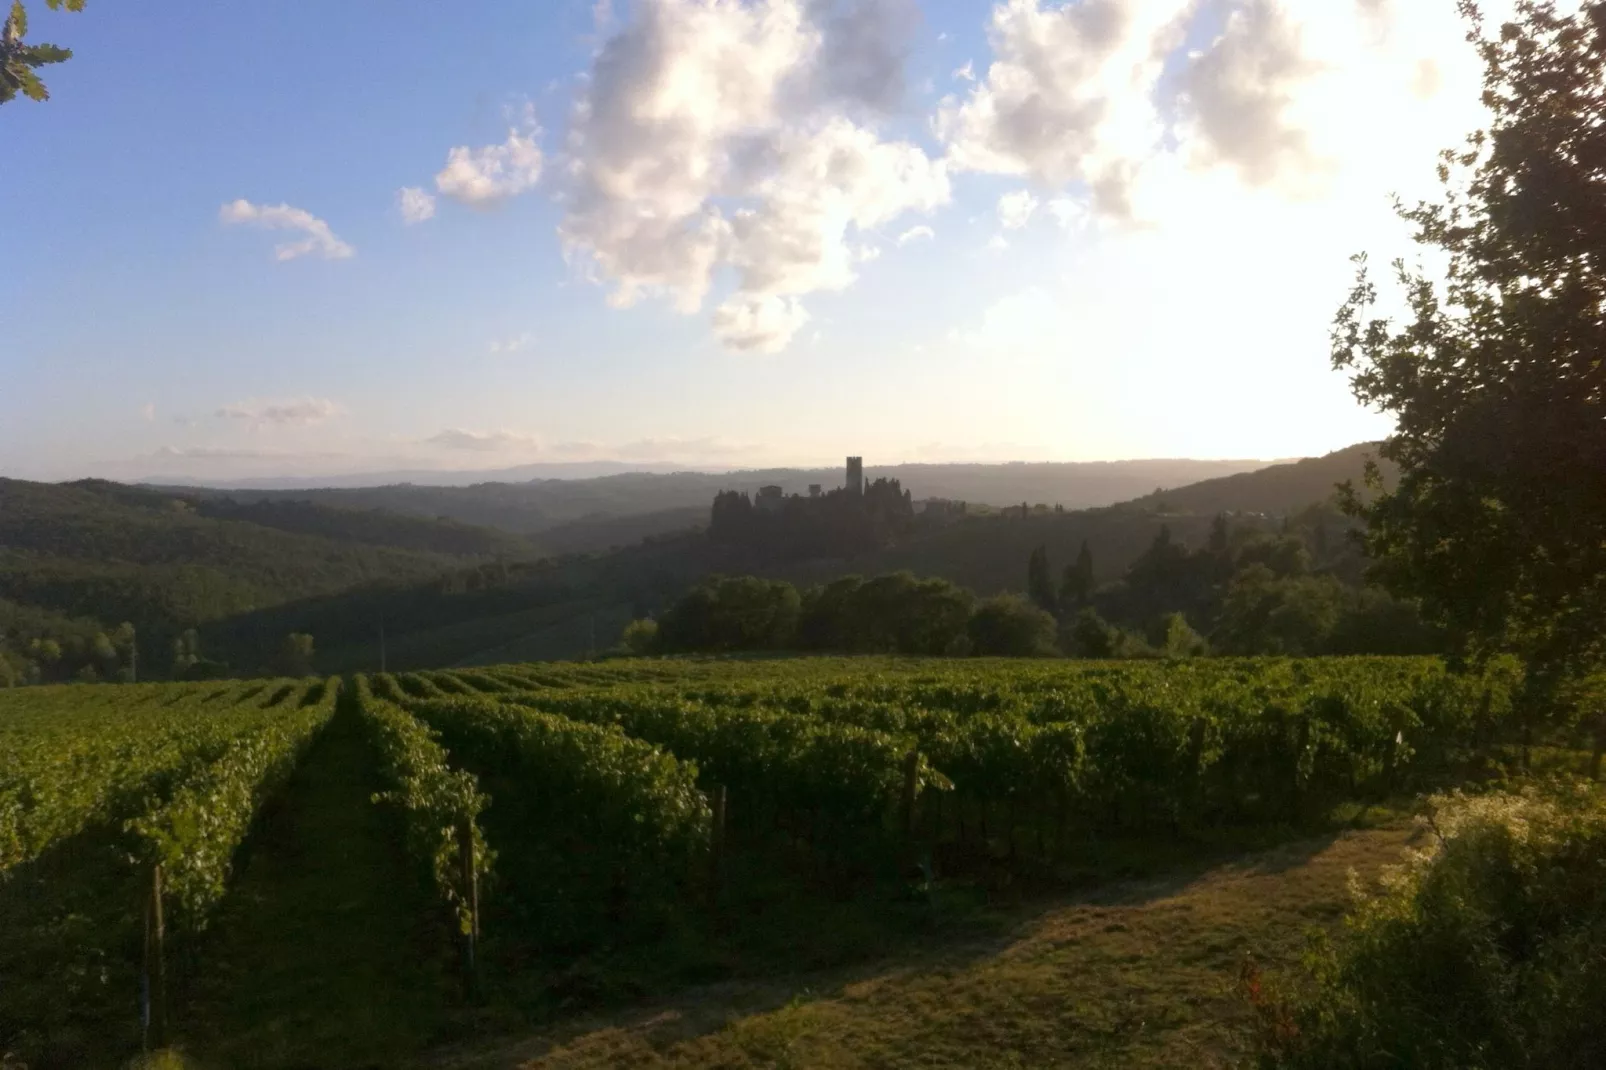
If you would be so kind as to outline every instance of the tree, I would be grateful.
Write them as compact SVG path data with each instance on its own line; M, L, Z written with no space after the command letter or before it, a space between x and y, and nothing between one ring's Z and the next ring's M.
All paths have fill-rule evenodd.
M1038 607L1051 614L1057 613L1059 608L1046 548L1040 546L1032 551L1028 562L1027 593L1030 598Z
M33 101L46 101L50 95L35 71L40 67L65 61L73 56L71 50L50 44L29 45L22 43L28 28L26 11L21 0L14 0L0 33L0 105L12 100L20 93ZM46 0L47 7L53 10L82 11L86 0Z
M290 633L281 643L278 660L278 671L284 676L299 677L313 675L312 659L314 654L314 639L312 635L303 633Z
M1345 508L1367 522L1366 542L1380 580L1396 595L1419 599L1429 618L1446 624L1459 652L1476 656L1506 647L1524 655L1536 678L1558 680L1600 663L1606 635L1606 383L1599 366L1606 341L1606 3L1592 2L1579 15L1559 15L1550 0L1518 0L1515 19L1489 37L1474 4L1462 0L1461 9L1484 64L1484 101L1492 113L1490 126L1441 158L1442 202L1400 209L1420 245L1443 255L1447 267L1442 287L1422 270L1393 265L1410 310L1403 325L1373 315L1378 291L1361 256L1355 287L1334 321L1333 364L1349 373L1358 400L1396 416L1397 428L1378 452L1399 467L1397 485L1388 491L1373 464L1368 473L1369 502L1351 487Z
M1076 655L1084 658L1103 659L1112 657L1117 644L1118 634L1093 607L1087 606L1080 611L1070 629L1070 638Z
M1054 618L1019 595L1005 594L983 601L971 616L967 629L974 653L980 655L1023 657L1053 655L1056 630Z
M1208 644L1189 623L1185 615L1178 611L1163 616L1157 629L1158 649L1168 658L1180 658L1202 656L1209 652Z
M1071 605L1083 605L1091 598L1094 586L1092 553L1085 538L1081 544L1075 563L1068 566L1063 574L1060 595L1060 602L1067 611Z
M639 656L650 654L656 649L658 643L659 629L658 623L650 618L643 618L630 621L625 628L621 637L622 644L631 654Z
M792 584L747 577L711 577L681 598L663 616L659 623L659 638L665 649L690 651L779 649L790 645L795 639L801 608L801 599Z

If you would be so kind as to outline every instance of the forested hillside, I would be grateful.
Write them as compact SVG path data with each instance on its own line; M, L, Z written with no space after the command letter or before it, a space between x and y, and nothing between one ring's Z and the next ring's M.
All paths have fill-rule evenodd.
M0 624L7 675L68 676L84 668L130 670L129 656L110 657L96 640L126 624L140 637L150 674L167 672L170 645L188 629L263 607L366 587L402 587L439 577L495 556L505 558L522 544L515 537L462 525L304 506L253 508L239 513L213 502L202 503L145 489L95 481L60 486L0 479L0 601L6 606ZM272 525L244 519L253 513Z
M183 662L208 661L231 672L278 670L289 634L312 637L314 663L324 672L375 667L426 668L488 659L574 657L609 647L631 618L659 614L709 574L747 574L791 581L803 588L845 576L911 571L974 591L979 598L1026 589L1026 560L1039 549L1058 570L1089 548L1095 585L1121 582L1165 527L1178 546L1202 548L1218 511L1241 513L1233 523L1244 530L1276 531L1284 516L1330 496L1335 483L1360 476L1364 447L1150 495L1121 505L1078 511L1030 498L1001 507L920 511L844 555L819 538L778 538L763 535L768 529L708 532L716 489L739 502L746 481L760 476L617 477L572 482L568 487L375 488L298 494L163 490L95 481L60 486L0 480L0 631L5 635L12 678L64 679L92 666L95 675L130 673L131 639L121 654L115 637L127 621L145 658L145 676L164 675ZM903 466L916 503L972 470L1019 492L1053 472L1087 474L1100 466ZM1100 609L1140 631L1153 607L1170 596L1133 595L1125 586L1101 597ZM404 508L467 502L510 530L495 529L380 506L399 503ZM528 536L516 530L550 523L544 510L603 507L622 513L592 512ZM647 511L699 482L710 490L699 505ZM1137 464L1103 467L1125 480L1155 474ZM1328 562L1358 579L1354 560ZM786 521L777 514L770 535L785 535ZM1342 541L1342 521L1323 535ZM630 498L630 488L649 488L645 498Z
M1336 485L1350 480L1360 490L1367 459L1378 459L1378 443L1362 443L1319 457L1271 466L1254 472L1228 475L1182 487L1150 493L1127 504L1134 508L1202 515L1237 512L1283 514L1332 499ZM1386 484L1392 481L1395 469L1385 461L1380 463Z

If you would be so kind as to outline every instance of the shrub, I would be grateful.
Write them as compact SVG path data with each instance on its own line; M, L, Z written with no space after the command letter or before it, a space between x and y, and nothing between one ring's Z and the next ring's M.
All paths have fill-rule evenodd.
M1362 900L1335 941L1317 943L1310 957L1316 984L1311 997L1262 1029L1264 1067L1596 1067L1606 1065L1606 1033L1598 1025L1606 999L1606 799L1585 784L1474 797L1456 794L1431 800L1427 822L1435 843L1386 877L1382 894Z
M1018 595L1006 594L993 597L979 604L970 619L967 630L975 654L982 655L1026 657L1053 655L1057 626L1053 617Z

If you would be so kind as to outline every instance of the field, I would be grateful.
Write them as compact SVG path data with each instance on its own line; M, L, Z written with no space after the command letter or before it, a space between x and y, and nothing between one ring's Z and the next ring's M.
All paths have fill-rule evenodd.
M713 659L517 665L332 680L35 688L0 694L0 1048L30 1066L117 1065L145 1046L171 1045L199 1065L392 1065L424 1059L496 1066L545 1055L558 1065L880 1065L911 1059L930 1033L930 1065L1039 1065L1065 1058L1180 1065L1242 1053L1241 1018L1224 986L1246 950L1288 962L1309 922L1330 922L1342 907L1342 869L1387 862L1404 837L1388 827L1392 804L1430 786L1486 775L1516 732L1508 668L1460 677L1425 659L1219 660L1158 663Z

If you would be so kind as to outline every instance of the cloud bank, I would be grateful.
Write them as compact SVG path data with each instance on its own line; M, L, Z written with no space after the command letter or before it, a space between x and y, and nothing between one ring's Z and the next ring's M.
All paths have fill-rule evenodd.
M323 398L305 398L296 400L276 401L249 400L219 407L214 414L217 418L247 422L254 427L265 425L309 425L321 423L344 413L343 407L331 400Z

